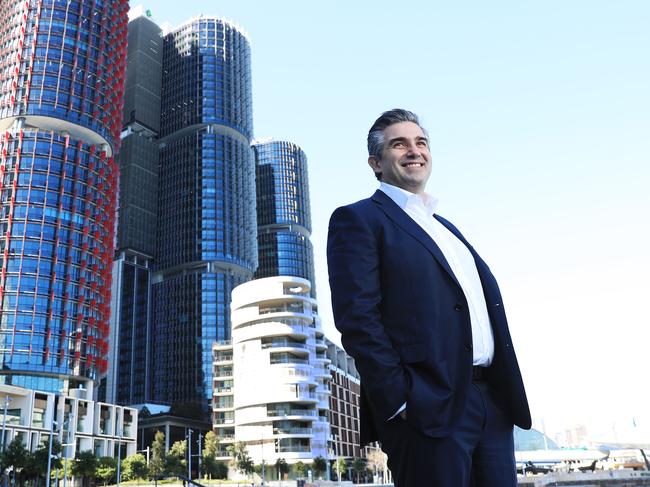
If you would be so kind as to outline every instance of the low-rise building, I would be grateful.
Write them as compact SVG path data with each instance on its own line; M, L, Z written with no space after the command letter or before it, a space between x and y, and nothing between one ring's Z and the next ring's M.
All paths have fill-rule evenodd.
M290 464L298 462L309 463L318 456L327 457L330 434L328 417L329 405L329 359L326 353L327 348L317 312L316 301L310 295L310 282L302 278L279 276L250 281L235 288L232 294L232 343L216 343L213 348L213 425L223 449L223 459L228 458L226 447L234 442L244 442L254 463L273 465L280 457Z
M360 377L353 360L342 348L327 339L327 355L330 360L328 367L331 375L330 390L330 420L333 452L339 457L358 458L364 456L360 444L359 412L360 398Z
M16 438L20 438L27 449L33 451L54 432L57 438L64 446L63 457L72 458L79 452L91 450L98 456L115 457L119 455L123 458L136 452L136 441L138 414L137 409L93 401L91 391L86 389L71 389L68 394L58 394L0 384L0 400L2 416L2 434L0 438L7 445Z

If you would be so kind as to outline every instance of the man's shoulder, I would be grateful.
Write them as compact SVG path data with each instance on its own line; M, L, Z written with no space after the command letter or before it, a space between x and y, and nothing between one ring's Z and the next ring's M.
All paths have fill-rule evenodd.
M349 204L341 206L335 209L332 214L332 219L336 220L339 217L344 217L348 216L354 218L361 218L365 219L372 218L372 215L379 212L379 205L377 201L377 194L379 191L369 198L365 198Z
M373 197L368 197L342 206L339 208L349 209L355 211L360 211L366 210L370 208L374 208L376 206L373 202Z
M361 212L372 211L376 211L388 198L381 190L377 190L374 194L367 198L362 199L357 201L340 207L335 210L335 212L340 210L345 211Z

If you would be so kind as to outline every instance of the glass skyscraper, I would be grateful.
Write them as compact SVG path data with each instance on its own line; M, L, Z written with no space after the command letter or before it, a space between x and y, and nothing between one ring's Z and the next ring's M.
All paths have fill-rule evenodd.
M64 1L54 0L5 0L0 5L0 205L0 253L2 260L0 279L1 322L0 329L1 383L53 391L84 385L90 389L107 367L111 268L114 246L114 227L118 170L114 157L119 147L126 48L127 0Z
M315 298L314 279L313 247L310 240L311 230L311 220L307 163L307 157L300 147L290 141L258 141L252 146L255 152L259 266L255 273L255 278L279 276L295 276L309 280L312 285L311 295Z
M233 287L252 278L257 262L254 159L250 143L252 135L252 103L249 41L245 33L231 23L211 17L198 17L171 31L164 39L160 135L160 163L156 260L153 278L154 320L152 355L153 385L153 401L167 403L199 403L207 414L212 394L212 343L230 339L230 294Z
M123 116L122 144L119 156L120 174L120 186L116 256L114 261L110 345L110 357L105 390L106 396L101 399L120 404L142 404L152 400L151 335L152 320L151 277L155 252L158 196L158 167L159 155L158 140L160 125L162 58L162 30L140 6L129 11L127 64Z

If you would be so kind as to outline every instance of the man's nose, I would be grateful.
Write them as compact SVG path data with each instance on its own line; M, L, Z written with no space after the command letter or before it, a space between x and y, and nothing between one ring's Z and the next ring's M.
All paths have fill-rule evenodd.
M416 143L409 143L407 147L407 156L412 157L419 157L421 153L420 149Z

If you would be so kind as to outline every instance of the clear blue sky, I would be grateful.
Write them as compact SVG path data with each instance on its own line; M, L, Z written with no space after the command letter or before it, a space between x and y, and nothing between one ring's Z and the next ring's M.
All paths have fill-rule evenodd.
M338 342L332 323L324 253L328 218L335 207L371 195L377 184L366 163L365 136L370 123L384 110L402 106L419 113L431 136L435 169L427 190L440 198L440 213L453 221L484 257L501 283L512 331L538 427L543 419L550 433L562 427L585 422L593 433L622 438L632 436L632 418L650 442L650 395L647 380L650 321L648 317L650 262L650 61L650 1L572 0L469 2L415 1L241 1L165 1L148 2L156 21L176 25L200 13L233 20L251 34L255 135L295 141L308 155L319 305L327 334Z

